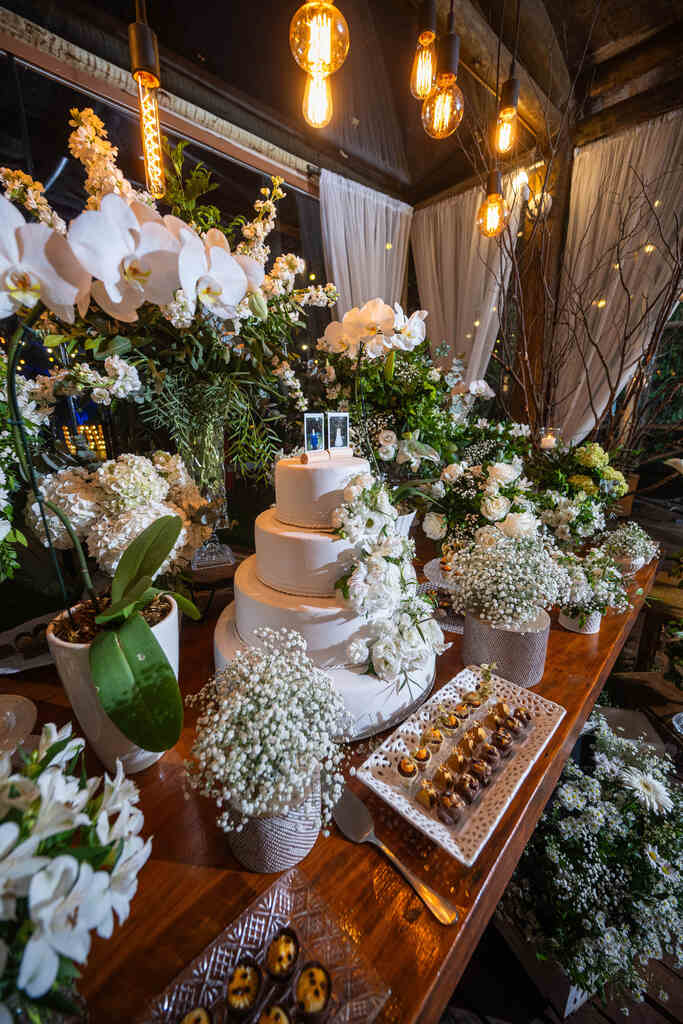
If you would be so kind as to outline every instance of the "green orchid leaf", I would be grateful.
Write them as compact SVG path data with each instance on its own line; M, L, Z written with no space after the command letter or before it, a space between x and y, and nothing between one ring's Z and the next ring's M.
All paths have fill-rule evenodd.
M190 618L197 621L201 618L201 614L195 604L185 596L177 592L174 591L170 592L163 592L167 593L174 598L180 610Z
M135 581L135 582L122 596L119 600L111 604L94 619L97 624L101 624L109 622L113 619L121 616L127 617L127 610L132 608L142 597L149 589L152 581L150 576L143 576Z
M153 579L157 572L172 550L182 528L182 519L178 516L163 516L151 524L128 546L119 563L112 584L112 602L119 602L135 581L143 576L147 576Z
M148 751L164 751L173 747L180 737L183 721L183 706L178 684L172 669L162 649L144 618L137 612L130 616L118 630L104 632L97 637L90 648L90 667L95 687L104 710L125 736L132 742Z

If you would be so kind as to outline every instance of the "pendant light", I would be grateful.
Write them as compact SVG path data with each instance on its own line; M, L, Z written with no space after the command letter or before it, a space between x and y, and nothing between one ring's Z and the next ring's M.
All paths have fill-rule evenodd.
M510 69L510 75L502 87L495 131L495 149L502 154L509 152L514 144L516 132L517 109L519 100L520 84L515 75L519 29L521 0L517 0L514 48Z
M312 0L299 8L292 18L289 31L290 49L295 60L308 76L303 96L302 113L307 123L316 129L328 125L333 115L333 104L329 76L340 68L346 58L350 45L348 25L341 11L329 0Z
M311 127L318 128L324 127L330 122L333 112L333 103L329 77L317 74L307 76L302 109L304 118Z
M160 69L157 36L147 23L145 0L136 0L136 21L129 25L129 44L132 74L138 86L138 97L142 146L147 190L156 199L160 199L165 194L165 181L157 96L157 91L160 85Z
M440 40L438 51L438 68L435 85L427 98L423 101L422 112L422 123L427 134L436 139L443 139L453 134L462 120L464 109L464 97L457 83L460 40L454 29L454 4L451 0L447 34Z
M422 100L426 99L432 89L437 69L436 36L437 17L436 8L436 0L423 0L420 7L418 41L410 78L410 92L415 99Z
M510 212L502 192L502 180L500 171L494 169L489 172L487 182L487 197L478 212L477 221L478 228L484 237L491 238L499 236L507 225Z

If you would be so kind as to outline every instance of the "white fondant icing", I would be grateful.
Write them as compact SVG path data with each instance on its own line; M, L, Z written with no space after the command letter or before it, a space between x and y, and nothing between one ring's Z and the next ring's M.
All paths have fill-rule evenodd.
M422 670L411 684L398 690L395 686L363 672L362 668L341 667L326 669L336 690L340 693L353 722L350 738L357 739L374 734L392 727L413 712L427 697L431 691L434 677L435 659L433 654L428 657ZM244 644L235 626L235 602L224 609L218 621L214 636L214 658L217 671L222 669Z
M256 572L259 580L265 585L283 593L302 596L334 597L337 580L348 570L353 559L353 550L349 542L330 533L283 524L278 520L275 509L271 508L260 514L255 522Z
M343 491L353 476L371 471L367 460L352 456L336 457L304 464L299 458L286 458L278 461L275 472L275 483L277 518L286 524L317 529L332 529L332 514L343 502Z

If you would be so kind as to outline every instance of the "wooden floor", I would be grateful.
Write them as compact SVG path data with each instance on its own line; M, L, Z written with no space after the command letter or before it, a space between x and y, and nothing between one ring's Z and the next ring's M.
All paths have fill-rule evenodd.
M442 1019L441 1024L560 1024L561 1019L540 994L506 943L493 926L489 926L467 968ZM651 1024L679 1024L683 1019L683 975L671 966L654 962L648 968L653 980L644 1004L619 1002L603 1005L597 998L586 1004L568 1018L570 1024ZM659 997L662 990L668 992L668 1002ZM622 1005L628 1005L629 1013L626 1017L621 1011Z

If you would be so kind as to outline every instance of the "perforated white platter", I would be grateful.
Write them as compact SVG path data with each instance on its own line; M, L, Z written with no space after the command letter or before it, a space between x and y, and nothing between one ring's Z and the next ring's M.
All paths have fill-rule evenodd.
M564 708L527 689L523 689L495 675L491 676L491 696L484 706L474 713L454 736L446 737L440 753L433 756L425 775L429 777L447 757L464 732L488 714L492 704L504 700L512 707L525 706L533 715L533 724L523 743L516 745L514 753L466 813L461 824L455 827L445 825L416 803L397 771L398 761L420 745L420 739L430 722L436 723L440 711L450 711L461 702L464 694L477 688L483 678L481 668L470 666L459 673L390 735L363 764L356 775L411 824L465 865L472 865L527 775L566 713Z

